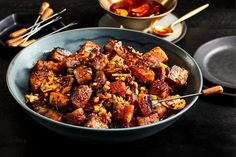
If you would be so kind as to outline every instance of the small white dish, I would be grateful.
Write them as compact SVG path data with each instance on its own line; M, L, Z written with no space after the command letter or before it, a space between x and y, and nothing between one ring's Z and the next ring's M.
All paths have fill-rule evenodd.
M185 22L180 22L182 23L177 24L173 27L174 31L174 33L169 36L163 37L159 37L171 42L176 43L182 39L185 35L187 30L187 27ZM108 14L105 14L105 15L101 17L98 23L98 27L108 27L125 28L116 21ZM168 26L171 23L178 19L178 17L172 13L171 13L156 23L154 24L157 25L164 25ZM147 29L148 31L148 28L143 31L144 32L146 32ZM152 34L152 32L148 32L148 33Z

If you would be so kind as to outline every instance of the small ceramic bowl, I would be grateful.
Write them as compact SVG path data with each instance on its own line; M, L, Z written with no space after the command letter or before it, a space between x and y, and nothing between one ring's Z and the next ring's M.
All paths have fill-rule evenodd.
M110 11L110 6L114 3L118 1L119 0L99 0L99 3L102 8L113 18L124 27L130 29L139 30L143 30L147 28L151 25L152 21L157 21L161 19L172 12L176 7L177 5L177 0L154 0L156 1L163 5L166 9L166 12L163 13L155 16L141 17L122 16Z
M56 47L61 47L73 52L79 49L81 44L88 40L90 40L102 46L111 38L122 41L123 45L129 45L135 48L141 52L146 52L155 46L160 46L166 53L169 59L170 65L178 65L188 70L190 74L188 82L188 86L181 91L180 95L183 95L191 93L199 93L202 89L202 74L197 64L189 54L179 47L170 42L164 40L155 36L140 32L126 29L94 27L96 28L88 28L72 30L59 33L50 36L46 36L25 48L16 55L10 64L7 73L7 83L9 90L15 99L24 110L35 120L47 128L57 133L74 138L79 138L87 141L126 142L141 139L152 135L164 129L172 124L193 106L198 97L186 98L187 106L182 110L176 114L158 122L149 125L126 128L96 129L73 125L61 122L55 121L39 114L28 107L25 102L25 95L29 87L29 75L32 68L39 59L46 59L46 58L51 50ZM194 118L193 116L188 118Z

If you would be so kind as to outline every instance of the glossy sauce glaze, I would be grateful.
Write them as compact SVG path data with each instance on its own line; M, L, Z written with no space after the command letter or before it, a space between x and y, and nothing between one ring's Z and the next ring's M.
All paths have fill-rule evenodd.
M166 9L163 5L156 1L152 0L122 0L118 2L111 5L110 10L113 12L122 16L140 17L141 17L155 16L163 13L167 10Z

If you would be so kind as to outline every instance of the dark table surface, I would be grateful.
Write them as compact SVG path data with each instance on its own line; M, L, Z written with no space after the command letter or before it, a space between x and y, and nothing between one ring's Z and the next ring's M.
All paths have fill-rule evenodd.
M189 156L193 157L206 156L228 156L226 157L236 156L236 110L235 97L224 96L199 98L195 105L175 123L161 132L145 139L128 143L118 144L94 144L82 142L83 141L69 139L56 134L43 127L26 114L13 98L8 90L5 79L8 66L12 58L17 52L0 47L0 157L13 156L18 156L22 157L33 156L59 156L63 154L70 155L81 155L81 154L110 156L117 155L126 155L133 156L137 155L152 156ZM185 49L189 54L193 55L197 48L204 43L212 39L219 37L231 35L236 35L236 23L235 0L199 0L195 1L185 0L179 0L178 5L174 13L181 15L207 2L210 3L210 7L203 12L186 21L188 30L186 36L176 44ZM58 10L64 7L68 9L64 16L63 22L68 23L74 20L79 20L78 28L83 27L92 27L97 26L98 20L106 13L99 7L97 0L72 0L68 1L56 0L50 2L54 9ZM0 19L17 12L35 13L42 1L22 0L0 0ZM8 53L13 53L13 55L8 55Z

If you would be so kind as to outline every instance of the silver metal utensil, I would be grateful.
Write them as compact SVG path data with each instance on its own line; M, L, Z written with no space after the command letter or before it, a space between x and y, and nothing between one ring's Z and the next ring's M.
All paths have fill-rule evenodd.
M223 92L223 87L218 85L219 86L216 86L205 89L198 93L195 93L186 95L173 98L169 98L161 100L152 100L152 104L156 104L159 103L173 100L186 98L189 97L197 96L201 95L205 96L212 95L222 94Z

